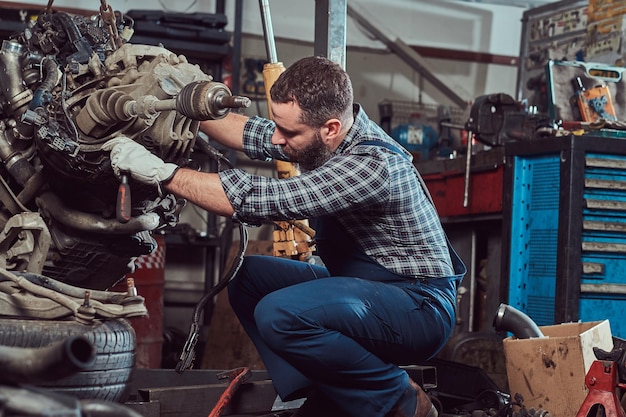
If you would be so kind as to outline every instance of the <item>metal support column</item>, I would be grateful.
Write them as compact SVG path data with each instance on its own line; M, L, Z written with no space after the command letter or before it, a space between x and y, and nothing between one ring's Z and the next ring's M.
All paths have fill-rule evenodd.
M336 63L345 69L346 65L346 34L347 12L347 0L316 0L315 5L315 22L314 45L314 55L319 56L324 56Z
M240 84L241 62L242 36L243 8L243 0L235 0L235 12L234 27L233 42L232 65L232 92L235 96L240 94Z

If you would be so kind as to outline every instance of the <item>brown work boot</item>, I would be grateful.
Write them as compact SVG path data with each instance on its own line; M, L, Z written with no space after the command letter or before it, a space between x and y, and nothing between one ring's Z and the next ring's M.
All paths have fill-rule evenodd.
M314 389L308 394L306 399L302 405L290 416L292 417L348 417L350 416L325 395L319 391Z
M398 405L394 406L389 413L387 413L386 417L438 417L438 412L437 410L428 396L419 385L414 382L413 380L409 379L410 387L406 390L413 390L417 392L417 407L414 415L412 416L407 415Z

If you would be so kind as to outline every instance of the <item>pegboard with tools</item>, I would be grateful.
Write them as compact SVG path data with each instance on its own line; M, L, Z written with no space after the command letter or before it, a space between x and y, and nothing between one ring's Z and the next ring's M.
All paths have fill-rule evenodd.
M586 39L588 11L588 0L567 0L527 10L523 15L522 22L522 31L520 51L520 64L518 72L517 89L517 101L527 100L530 105L537 106L539 112L547 112L548 102L545 71L546 64L551 60L559 59L573 61L582 60Z
M528 10L523 14L520 53L521 57L517 83L517 99L527 101L529 106L536 106L540 112L549 112L548 80L546 78L546 67L550 61L591 62L615 66L624 66L626 55L623 45L626 38L626 28L623 23L626 15L626 4L620 0L564 0Z

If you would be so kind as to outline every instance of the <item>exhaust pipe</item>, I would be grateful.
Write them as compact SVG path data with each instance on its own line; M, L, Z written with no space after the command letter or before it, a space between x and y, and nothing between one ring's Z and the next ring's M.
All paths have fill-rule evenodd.
M496 331L507 331L512 333L519 339L523 339L544 337L543 333L529 316L522 312L506 304L501 303L496 314L493 321L493 325Z

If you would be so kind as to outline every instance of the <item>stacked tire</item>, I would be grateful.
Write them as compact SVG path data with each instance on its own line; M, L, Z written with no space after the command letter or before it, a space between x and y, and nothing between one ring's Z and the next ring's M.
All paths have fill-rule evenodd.
M15 347L35 348L47 346L55 342L63 340L70 336L82 336L91 342L97 352L94 364L83 370L63 378L37 385L51 391L73 396L80 399L95 399L108 401L121 402L135 366L136 336L133 328L126 319L111 319L85 324L72 320L64 321L0 318L0 345Z

